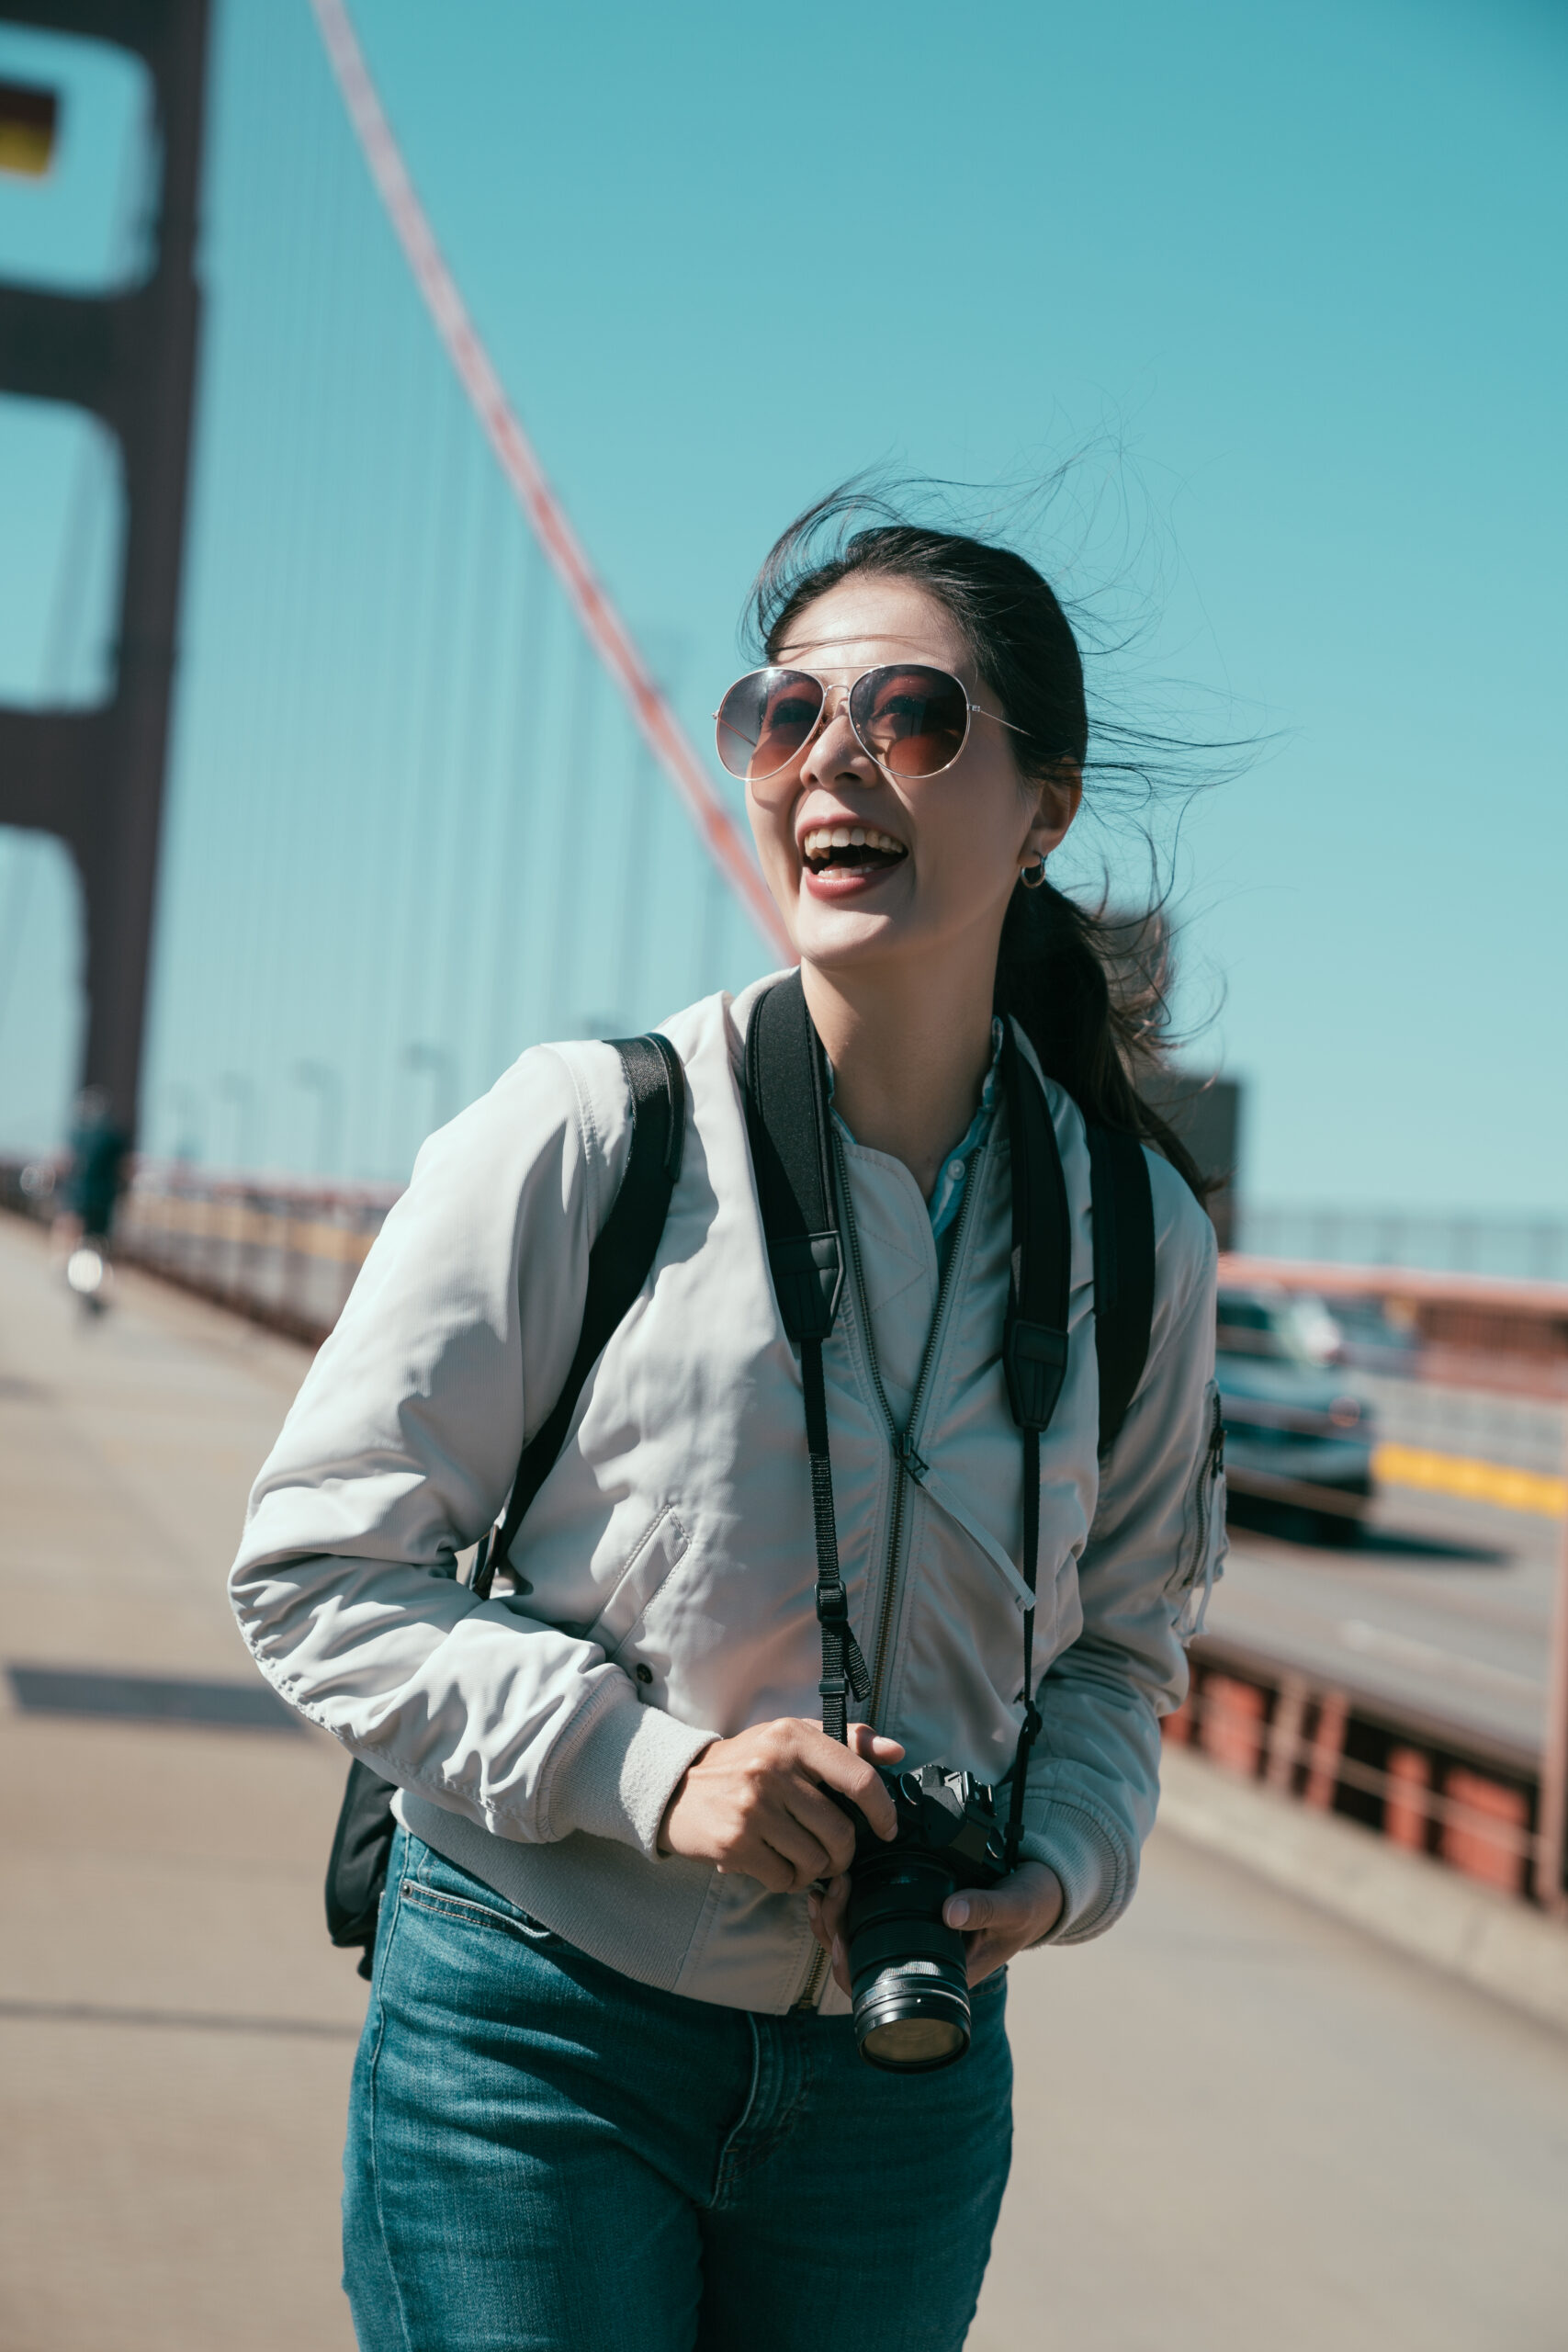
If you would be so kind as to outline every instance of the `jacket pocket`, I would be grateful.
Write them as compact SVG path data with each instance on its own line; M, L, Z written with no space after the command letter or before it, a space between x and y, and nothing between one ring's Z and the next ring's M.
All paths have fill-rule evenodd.
M1213 1585L1220 1578L1227 1548L1224 1464L1224 1426L1217 1382L1210 1380L1204 1399L1205 1440L1188 1505L1177 1570L1167 1589L1176 1608L1174 1625L1179 1637L1186 1643L1201 1634Z
M666 1509L639 1541L598 1618L588 1630L587 1638L601 1645L612 1659L635 1633L649 1605L690 1548L690 1537L671 1507Z

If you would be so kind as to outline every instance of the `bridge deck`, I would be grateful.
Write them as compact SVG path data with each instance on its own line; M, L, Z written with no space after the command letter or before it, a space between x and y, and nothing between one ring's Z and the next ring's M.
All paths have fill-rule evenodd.
M1138 1905L1115 1935L1080 1952L1030 1959L1015 1969L1011 2007L1020 2086L1016 2169L972 2347L1068 2343L1086 2352L1315 2350L1532 2351L1558 2341L1565 2283L1559 2222L1568 2188L1568 2044L1179 1843L1156 1835ZM0 1705L6 1905L0 1937L0 2337L17 2352L270 2352L281 2341L351 2352L336 2282L335 2210L341 2114L363 1987L321 1936L318 1888L343 1767L333 1745L303 1731L51 1713L70 1687L36 1681L29 1711ZM250 1685L221 1590L246 1487L305 1363L303 1352L151 1283L127 1278L116 1311L95 1327L78 1323L37 1232L0 1216L0 1568L7 1663Z

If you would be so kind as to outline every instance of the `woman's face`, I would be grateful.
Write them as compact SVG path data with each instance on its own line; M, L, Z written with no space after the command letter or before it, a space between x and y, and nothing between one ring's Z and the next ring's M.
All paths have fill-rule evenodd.
M912 661L933 665L956 675L979 710L996 713L996 697L979 684L960 632L942 605L913 582L852 576L805 609L775 661L810 672L829 690L829 718L790 767L747 788L750 817L766 878L799 956L827 971L919 958L991 964L1008 901L1021 870L1062 841L1077 809L1082 786L1070 762L1044 785L1024 784L1008 729L976 711L960 758L942 773L926 780L890 775L861 748L846 717L847 690L866 669ZM834 829L863 831L868 840L831 851Z

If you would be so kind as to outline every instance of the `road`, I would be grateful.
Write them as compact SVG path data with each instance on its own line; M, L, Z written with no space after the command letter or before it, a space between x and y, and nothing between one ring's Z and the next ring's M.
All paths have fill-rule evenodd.
M1562 1536L1556 1521L1391 1487L1379 1496L1369 1527L1354 1550L1329 1550L1271 1537L1232 1523L1232 1553L1209 1610L1208 1629L1321 1679L1450 1720L1484 1738L1538 1751L1545 1716L1547 1645Z
M1568 2297L1561 2222L1568 2194L1568 2042L1156 1831L1137 1905L1114 1935L1078 1952L1032 1957L1015 1967L1010 2006L1019 2083L1016 2165L971 2352L1060 2346L1077 2352L1562 2352ZM351 2352L335 2248L338 2144L362 1986L320 1929L320 1878L343 1771L337 1750L313 1734L25 1713L0 1708L0 1824L8 1899L0 1917L0 2339L10 2352ZM0 1216L0 1582L7 1662L250 1682L222 1594L245 1489L305 1365L304 1352L146 1280L126 1279L118 1310L95 1328L76 1321L36 1231Z

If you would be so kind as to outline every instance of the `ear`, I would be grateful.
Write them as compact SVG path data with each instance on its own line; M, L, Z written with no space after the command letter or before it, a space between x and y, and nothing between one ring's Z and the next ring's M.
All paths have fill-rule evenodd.
M1057 763L1039 779L1035 787L1038 797L1024 844L1031 857L1042 857L1055 851L1066 837L1079 809L1083 789L1081 768L1077 761L1066 758Z

